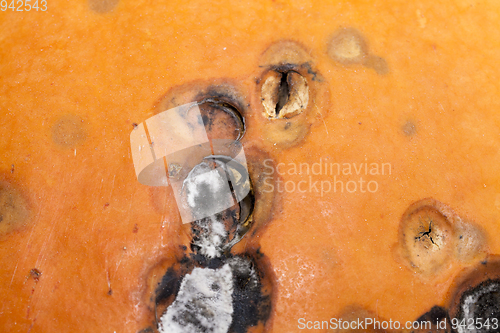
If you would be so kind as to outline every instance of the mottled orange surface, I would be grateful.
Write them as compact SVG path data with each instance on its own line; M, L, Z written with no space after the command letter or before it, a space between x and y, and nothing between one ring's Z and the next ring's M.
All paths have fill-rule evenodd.
M30 215L14 229L0 235L0 331L11 332L136 332L149 325L142 299L148 270L163 258L170 258L180 242L180 220L171 190L138 184L130 153L129 135L135 123L140 123L155 114L154 106L171 88L197 81L208 86L213 82L228 81L235 85L250 103L244 145L267 151L276 164L294 162L391 163L391 174L365 177L378 183L377 192L280 193L281 203L265 229L258 234L261 250L269 259L277 280L273 312L267 327L271 332L296 332L298 319L323 320L339 316L345 307L355 303L385 319L412 321L436 304L445 306L453 279L466 264L453 262L438 275L426 279L396 259L394 252L401 217L411 203L430 196L444 203L485 230L491 254L500 254L500 213L500 90L500 6L494 2L456 1L423 1L417 4L395 1L261 1L243 2L169 1L161 4L144 1L97 2L48 0L47 12L0 12L0 178L23 197ZM277 147L263 132L264 120L256 80L261 76L260 57L271 44L288 39L303 45L329 94L317 102L318 112L305 139L294 147ZM385 59L389 70L384 75L364 64L341 64L327 56L328 39L341 27L354 27L364 36L370 53ZM307 175L281 174L282 181L309 180ZM333 175L311 175L313 181L329 180ZM358 180L358 176L342 176L343 181Z

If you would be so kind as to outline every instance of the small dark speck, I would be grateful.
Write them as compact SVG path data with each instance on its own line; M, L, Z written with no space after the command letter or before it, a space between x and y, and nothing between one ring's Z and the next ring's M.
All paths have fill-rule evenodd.
M132 122L132 125L134 129L137 128L138 124L134 122L133 124Z
M292 124L290 123L292 122L287 122L285 125L284 129L286 130L290 128Z
M107 201L104 205L104 208L108 207L110 205Z
M136 224L134 224L133 233L137 233L138 231L138 225Z
M361 123L363 122L358 122L359 125L363 124Z
M107 293L110 297L113 293L112 289L110 288Z
M463 239L463 235L461 235L460 234L459 239Z
M14 173L14 164L12 164L11 167L11 173Z
M486 265L487 264L487 260L485 260L481 261L482 266L483 265Z
M30 277L32 277L35 282L38 282L40 278L40 277L42 274L42 272L36 268L34 268L30 270Z

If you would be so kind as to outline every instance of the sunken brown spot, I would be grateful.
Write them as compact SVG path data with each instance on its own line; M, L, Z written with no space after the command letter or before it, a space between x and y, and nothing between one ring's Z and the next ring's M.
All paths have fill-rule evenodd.
M59 146L67 148L72 148L80 144L85 140L87 136L83 119L75 115L69 114L61 117L54 123L51 129L52 141Z
M119 0L88 0L88 4L90 9L95 12L98 13L107 13L115 9L119 2Z
M412 136L416 134L417 130L416 124L413 121L409 120L403 125L402 129L403 133L407 136Z
M24 226L28 221L30 213L28 204L25 198L21 195L20 191L11 184L5 181L0 181L0 237Z
M369 55L364 63L366 67L374 69L376 73L380 75L384 75L389 73L389 67L385 59L381 57L373 55Z

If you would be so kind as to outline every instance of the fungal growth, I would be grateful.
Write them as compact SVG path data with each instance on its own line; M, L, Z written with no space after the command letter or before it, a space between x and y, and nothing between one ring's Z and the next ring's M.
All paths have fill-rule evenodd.
M351 28L342 28L337 30L329 40L327 48L327 54L335 61L343 65L354 65L358 64L375 70L379 75L387 74L389 70L387 63L383 58L369 53L368 46L365 37L357 29Z
M233 308L232 300L233 286L232 271L229 265L225 264L224 266L218 269L212 269L194 268L193 271L185 276L181 284L179 292L174 302L163 315L160 319L158 330L162 333L195 332L227 332L232 322Z
M301 75L294 71L270 71L262 86L262 102L265 114L269 118L290 118L302 112L307 108L309 100L309 90L306 79Z
M487 280L478 285L468 290L461 296L460 307L456 318L459 322L463 321L467 324L458 327L457 331L460 333L475 333L500 331L500 279L494 280ZM484 320L488 319L492 322L490 327L479 328L474 325L468 325L472 322L476 323L477 318ZM495 327L498 329L490 329Z
M456 323L456 331L459 333L471 332L475 333L492 332L500 332L500 260L497 255L486 259L474 267L469 268L463 271L455 280L452 287L452 295L449 312L452 321ZM480 320L481 325L478 324Z
M183 126L192 131L205 131L210 144L200 150L196 144L166 156L169 179L182 217L184 234L189 242L181 250L178 262L158 266L151 272L148 290L153 303L156 325L159 332L185 333L224 332L246 333L248 328L265 322L269 316L271 305L269 276L263 273L262 254L253 250L248 250L241 254L232 254L232 249L248 232L254 221L255 196L242 144L239 140L243 137L245 129L244 119L235 102L227 99L209 96L193 105L199 106L199 115L195 115L189 108L180 107L180 119L188 119L193 126Z

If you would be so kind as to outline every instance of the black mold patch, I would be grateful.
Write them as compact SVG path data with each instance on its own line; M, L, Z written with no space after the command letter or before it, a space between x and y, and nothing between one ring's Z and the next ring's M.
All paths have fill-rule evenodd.
M451 332L451 323L450 318L446 309L440 306L434 306L426 313L418 318L416 321L421 323L430 322L432 326L431 328L428 328L428 331L433 332ZM446 329L442 328L446 327Z
M248 328L256 325L260 322L265 322L269 318L271 310L271 299L270 295L262 295L262 286L260 282L260 274L255 269L254 263L250 258L244 257L234 257L229 263L233 270L234 289L233 292L233 320L230 328L230 332L243 333L247 332Z
M484 281L478 285L465 291L461 296L459 309L457 317L461 322L464 318L466 323L477 318L481 318L484 323L488 318L490 323L494 318L500 321L500 279L493 280L489 279ZM487 328L476 330L478 332L500 332L499 328L493 330L491 326L489 330Z
M210 269L218 269L222 267L226 264L230 265L233 276L233 288L232 299L233 311L232 320L229 332L240 333L247 332L248 328L256 325L260 322L264 323L269 319L272 307L271 302L271 295L267 294L263 291L262 279L265 277L264 272L260 270L255 263L255 259L249 255L235 255L223 256L218 258L210 259L198 254L191 254L181 259L182 267L176 271L173 267L168 268L159 285L156 291L156 304L158 305L173 301L179 292L180 286L183 278L188 271L192 271L194 267L202 267ZM194 313L204 309L197 309L196 304L192 304L192 316L188 313L184 311L185 318L178 318L179 321L184 321L194 324L195 317ZM256 258L262 258L264 255L258 250ZM213 290L217 290L221 286L213 285ZM204 327L196 325L202 332Z
M155 300L156 304L162 304L168 300L172 296L177 294L180 286L181 278L177 272L170 266L165 274L156 290L156 296Z

